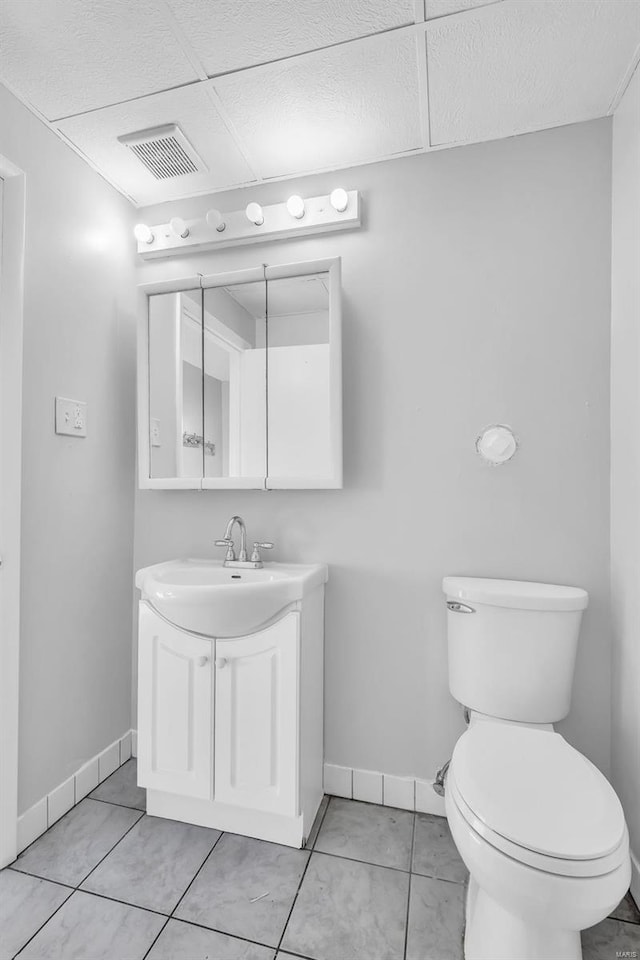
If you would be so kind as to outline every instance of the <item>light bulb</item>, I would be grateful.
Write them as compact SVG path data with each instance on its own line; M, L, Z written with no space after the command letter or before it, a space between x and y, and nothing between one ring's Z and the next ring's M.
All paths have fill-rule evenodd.
M252 202L247 205L245 213L250 222L257 226L260 226L264 224L264 217L261 205L256 202Z
M154 241L154 236L149 226L143 223L137 223L134 228L134 235L138 242L150 244Z
M330 199L331 206L338 212L343 212L346 210L348 203L348 193L342 188L336 188L331 192Z
M304 201L299 195L293 195L288 199L286 204L289 214L296 219L300 219L304 217L305 211L305 206Z
M189 236L190 231L185 221L179 217L172 217L169 224L171 231L175 237L184 239Z
M211 209L206 214L206 222L209 227L219 232L223 232L226 228L226 224L220 211L216 209Z

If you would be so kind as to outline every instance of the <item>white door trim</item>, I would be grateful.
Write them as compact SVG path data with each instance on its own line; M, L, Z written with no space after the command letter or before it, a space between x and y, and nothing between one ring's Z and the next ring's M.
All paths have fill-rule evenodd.
M0 552L3 558L0 573L0 868L14 860L17 853L19 627L20 623L20 547L21 483L23 316L23 285L25 229L25 174L0 154L0 176L3 180L2 241L0 268Z

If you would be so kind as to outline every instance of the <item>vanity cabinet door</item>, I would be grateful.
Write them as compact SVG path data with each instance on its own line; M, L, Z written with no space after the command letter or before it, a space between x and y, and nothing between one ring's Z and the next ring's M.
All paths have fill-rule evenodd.
M209 799L212 792L212 731L213 709L212 658L213 641L181 631L160 618L143 602L140 607L138 664L139 668L138 741L138 781L141 786L168 792Z
M215 784L215 801L247 808L292 816L298 813L298 672L299 612L291 612L274 625L258 633L243 638L216 641Z

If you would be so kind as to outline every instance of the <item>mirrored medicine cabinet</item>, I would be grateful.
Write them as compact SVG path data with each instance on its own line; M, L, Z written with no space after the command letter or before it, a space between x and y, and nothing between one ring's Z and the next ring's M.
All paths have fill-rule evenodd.
M256 268L218 275L201 276L141 285L138 336L138 451L140 488L166 489L244 489L335 488L342 487L342 442L340 260L336 259Z

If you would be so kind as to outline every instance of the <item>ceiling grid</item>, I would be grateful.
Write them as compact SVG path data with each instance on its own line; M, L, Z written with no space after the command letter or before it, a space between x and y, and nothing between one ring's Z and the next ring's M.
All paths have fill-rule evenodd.
M392 0L147 0L28 0L4 0L0 5L0 79L49 127L137 206L207 193L523 133L607 115L615 108L640 58L640 0ZM203 160L208 170L158 182L117 139L165 124L176 124Z
M165 17L170 27L181 50L195 71L200 81L205 81L209 79L206 70L193 49L187 37L176 19L167 3L161 2L157 5L161 14Z
M224 122L249 168L255 181L259 183L262 179L257 172L256 164L251 159L250 152L246 146L242 141L230 118L227 114L221 101L214 87L207 81L205 88L207 93Z

